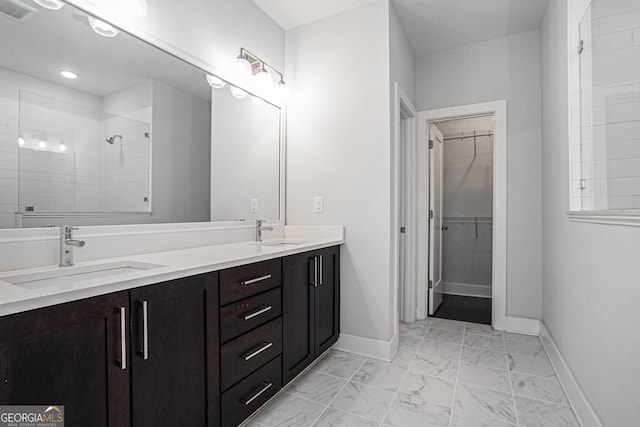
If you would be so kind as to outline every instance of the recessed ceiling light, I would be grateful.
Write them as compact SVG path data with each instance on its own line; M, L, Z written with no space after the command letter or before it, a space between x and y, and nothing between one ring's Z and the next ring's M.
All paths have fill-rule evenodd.
M61 1L57 0L34 0L35 3L45 8L53 10L58 10L62 8L65 4Z
M69 79L77 79L79 75L71 71L65 70L61 70L60 73L61 76L66 78Z
M100 35L104 37L112 38L119 34L120 31L111 25L105 22L95 18L88 16L88 20L90 25L95 32Z

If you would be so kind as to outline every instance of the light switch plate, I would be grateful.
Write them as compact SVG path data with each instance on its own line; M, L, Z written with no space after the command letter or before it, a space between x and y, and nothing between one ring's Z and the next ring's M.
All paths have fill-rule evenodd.
M250 212L253 213L258 213L258 200L257 198L253 198L251 199L250 200Z
M319 196L315 196L317 197L314 197L314 213L322 213L324 208L323 197Z

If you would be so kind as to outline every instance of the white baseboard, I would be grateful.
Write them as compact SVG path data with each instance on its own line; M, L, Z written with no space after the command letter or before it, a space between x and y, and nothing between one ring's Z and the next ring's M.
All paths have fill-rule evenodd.
M540 335L544 346L549 356L570 404L582 427L604 427L602 423L577 382L565 360L552 337L543 322L540 320Z
M398 344L398 334L395 334L390 341L385 341L345 334L341 333L338 342L334 344L333 349L347 352L359 355L386 361L391 361L397 350Z
M446 294L477 297L492 298L492 290L491 286L460 283L448 282L443 282L443 293Z
M509 332L536 336L540 335L540 320L535 319L507 316L506 319L506 331Z

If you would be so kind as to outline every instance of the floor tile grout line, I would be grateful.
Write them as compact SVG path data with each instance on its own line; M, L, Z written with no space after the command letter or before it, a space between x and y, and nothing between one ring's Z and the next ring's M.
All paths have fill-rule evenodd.
M511 378L511 373L509 369L509 361L507 353L505 339L503 335L503 341L504 355L507 368L508 379L509 385L511 391L511 395L516 422L516 426L520 426L517 407L516 404L515 399L515 395Z
M552 401L529 396L519 393L514 392L514 396L520 397L536 401L542 403L554 405L571 408L570 404L565 404L559 403Z
M351 381L357 372L362 368L369 358L365 358L359 366L340 389L334 396L321 412L311 425L314 426L322 416L327 410L327 409L331 408L331 405L337 398L347 386ZM343 411L353 415L358 416L356 414L352 414L346 411Z
M464 341L466 330L467 323L465 323L463 327L462 338L462 342L460 348L460 352L458 360L458 366L456 374L456 378L454 384L454 392L452 398L450 416L449 423L449 427L452 427L453 423L453 418L455 403L456 398L458 390L459 379L462 362L462 355L464 348Z

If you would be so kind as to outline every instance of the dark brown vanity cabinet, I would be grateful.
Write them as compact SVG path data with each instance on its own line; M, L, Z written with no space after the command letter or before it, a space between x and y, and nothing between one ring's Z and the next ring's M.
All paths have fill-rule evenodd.
M130 426L218 426L220 422L219 410L218 297L217 272L177 280L54 306L0 318L0 404L64 405L67 427L99 426L123 427Z
M70 427L81 426L130 426L130 388L131 370L129 365L128 338L129 292L120 292L112 294L58 305L4 317L0 319L0 405L64 405L66 425Z
M218 292L217 273L212 273L184 278L164 283L131 290L131 361L132 421L134 427L155 426L219 426Z
M222 414L221 418L223 426L237 426L279 391L282 386L282 307L281 303L282 289L282 259L273 259L220 271L220 334L222 341L220 348L222 404Z
M339 247L335 246L314 251L293 255L283 258L283 383L287 383L300 373L313 361L336 342L339 336L340 280L339 258L340 254Z

